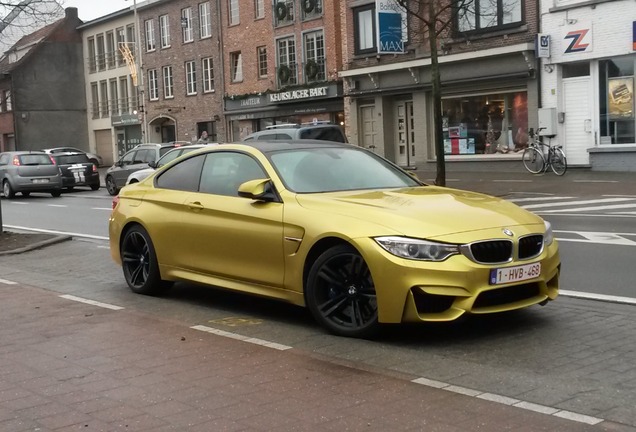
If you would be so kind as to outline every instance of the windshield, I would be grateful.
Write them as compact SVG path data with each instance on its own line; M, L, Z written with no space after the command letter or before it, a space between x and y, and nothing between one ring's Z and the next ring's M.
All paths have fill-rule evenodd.
M353 147L326 147L324 148L306 148L287 150L275 152L270 155L270 160L288 189L300 193L330 192L334 191L368 189L395 188L419 186L419 182L406 173L375 154Z

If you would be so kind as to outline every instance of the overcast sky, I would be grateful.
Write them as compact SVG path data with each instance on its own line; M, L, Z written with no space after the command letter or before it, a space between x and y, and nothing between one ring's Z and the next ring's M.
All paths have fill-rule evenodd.
M64 7L77 7L79 18L84 21L89 21L119 10L129 7L133 5L133 0L62 0L64 4ZM138 4L142 3L142 0L137 0Z

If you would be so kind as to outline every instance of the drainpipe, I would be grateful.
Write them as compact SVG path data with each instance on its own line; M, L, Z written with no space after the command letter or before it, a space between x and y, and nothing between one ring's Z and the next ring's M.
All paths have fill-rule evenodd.
M229 124L226 119L224 102L225 88L225 72L224 52L223 33L221 11L221 0L216 0L217 16L217 47L219 51L220 63L220 75L221 77L220 94L222 105L222 112L224 128L224 136L219 140L217 136L217 141L222 142L228 142L228 136Z

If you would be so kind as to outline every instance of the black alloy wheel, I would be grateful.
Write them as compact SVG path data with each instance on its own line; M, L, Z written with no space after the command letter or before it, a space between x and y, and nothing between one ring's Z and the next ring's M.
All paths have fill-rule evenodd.
M107 190L110 195L113 196L117 195L119 191L119 188L117 188L114 178L111 176L107 176L105 180Z
M340 245L331 248L324 252L314 263L309 273L306 285L306 296L307 304L315 319L330 331L341 336L354 337L370 337L379 329L378 308L375 287L369 268L360 254L352 247L348 245Z
M128 229L124 235L120 250L122 261L122 267L126 281L131 290L136 293L150 295L156 294L169 285L169 283L161 280L158 261L156 255L153 244L147 231L142 227L137 225Z

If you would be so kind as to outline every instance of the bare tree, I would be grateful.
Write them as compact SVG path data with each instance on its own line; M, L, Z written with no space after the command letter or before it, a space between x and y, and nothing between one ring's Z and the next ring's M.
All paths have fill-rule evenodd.
M0 55L20 38L38 29L55 21L64 15L63 0L0 0Z
M441 79L439 65L439 51L440 47L439 40L451 30L451 25L459 18L474 16L474 0L392 0L407 12L407 19L411 29L410 35L413 43L428 43L431 60L431 72L434 128L433 132L436 156L436 166L437 170L435 184L445 187L446 179L441 98Z

